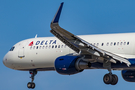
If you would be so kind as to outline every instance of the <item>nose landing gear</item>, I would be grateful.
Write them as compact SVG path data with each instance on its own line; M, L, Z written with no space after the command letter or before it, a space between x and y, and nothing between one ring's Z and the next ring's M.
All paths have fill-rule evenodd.
M34 77L37 73L37 71L35 70L30 71L29 72L31 75L30 79L31 77L31 82L28 82L27 87L31 89L34 89L35 87L35 83L32 81L34 81Z

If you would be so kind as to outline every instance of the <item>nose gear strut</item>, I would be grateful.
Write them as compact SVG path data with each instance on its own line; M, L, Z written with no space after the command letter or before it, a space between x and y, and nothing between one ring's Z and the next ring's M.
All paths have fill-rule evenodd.
M37 71L35 70L30 70L29 72L31 75L30 79L31 77L31 82L28 82L27 87L31 89L34 89L35 87L35 83L32 81L34 81L34 77L37 73Z

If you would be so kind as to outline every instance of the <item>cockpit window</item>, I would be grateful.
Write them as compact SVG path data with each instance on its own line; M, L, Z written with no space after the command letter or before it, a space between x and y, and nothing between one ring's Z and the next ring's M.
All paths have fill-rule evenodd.
M14 46L9 50L12 51L13 51L15 47Z

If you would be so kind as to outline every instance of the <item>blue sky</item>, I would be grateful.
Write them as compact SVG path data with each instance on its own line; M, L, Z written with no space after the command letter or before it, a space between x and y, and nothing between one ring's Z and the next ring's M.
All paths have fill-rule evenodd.
M3 90L28 90L26 84L30 81L30 77L29 72L13 70L8 68L3 65L2 60L4 56L13 45L18 42L25 39L34 37L37 33L39 37L43 37L54 36L50 32L50 23L54 16L61 2L64 2L64 6L62 12L60 20L60 26L72 33L76 35L95 34L119 33L135 32L135 0L79 0L24 0L0 0L0 57L1 60L0 65L0 88ZM123 80L120 71L113 71L113 73L118 75L119 81L117 85L113 86L109 85L105 85L103 82L103 75L109 72L106 70L86 70L81 73L75 75L67 76L61 75L54 71L38 72L35 78L36 87L35 90L91 90L89 89L96 90L98 89L103 90L116 90L120 89L125 90L132 90L134 87L134 83L130 83Z

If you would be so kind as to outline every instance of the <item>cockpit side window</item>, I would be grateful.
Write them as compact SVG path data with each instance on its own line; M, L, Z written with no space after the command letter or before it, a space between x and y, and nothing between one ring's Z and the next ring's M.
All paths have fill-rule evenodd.
M12 51L13 51L15 47L14 46L9 50Z

